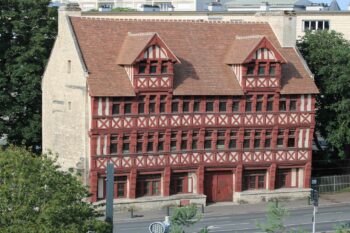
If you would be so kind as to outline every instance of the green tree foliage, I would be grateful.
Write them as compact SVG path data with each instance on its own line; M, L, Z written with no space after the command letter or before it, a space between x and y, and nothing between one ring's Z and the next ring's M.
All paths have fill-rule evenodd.
M350 224L345 224L337 226L336 225L336 229L335 233L350 233Z
M267 221L268 222L264 223L257 222L257 227L263 231L263 232L270 233L306 233L305 231L298 229L300 230L287 230L286 225L285 227L284 222L285 218L289 216L289 212L286 208L279 207L277 203L269 202L268 204L268 208L266 218L267 216Z
M350 76L350 43L344 39L342 35L333 31L321 31L308 32L298 41L297 45L311 70L315 75L315 82L320 91L320 95L317 96L316 107L317 107L316 120L316 129L339 154L343 158L350 155Z
M57 8L48 8L49 0L1 0L0 7L0 111L0 137L7 134L8 140L11 144L29 146L35 149L41 146L41 78L57 33Z
M81 200L88 198L88 190L70 173L59 171L59 167L55 165L55 161L44 155L39 157L31 152L21 148L11 147L5 150L0 150L0 232L5 233L16 233L20 232L33 233L84 233L89 231L94 231L97 233L106 233L111 231L111 225L97 219L99 215L90 203Z
M184 227L189 227L193 225L198 222L201 218L201 216L197 211L197 206L193 204L188 206L180 207L176 208L171 218L171 222L170 233L184 233ZM197 233L208 233L208 229L204 228Z

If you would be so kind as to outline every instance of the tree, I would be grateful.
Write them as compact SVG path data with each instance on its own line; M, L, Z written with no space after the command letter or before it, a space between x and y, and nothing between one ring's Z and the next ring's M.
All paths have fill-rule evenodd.
M267 216L267 222L263 224L259 222L257 222L257 227L263 231L263 232L270 233L307 233L304 231L300 229L298 230L291 229L293 230L288 231L284 223L285 218L289 216L289 212L286 208L279 207L277 203L269 202L268 204L268 208L266 218Z
M305 36L300 39L297 43L298 47L305 59L308 65L315 76L315 82L320 91L320 95L316 97L316 129L326 140L331 147L331 150L336 150L342 158L350 155L350 91L350 43L343 38L342 34L331 31L323 31L319 30L314 32L306 32ZM318 141L315 134L315 140L317 146Z
M57 33L57 9L47 7L51 0L1 0L0 9L0 113L0 138L6 134L9 143L33 148L33 150L40 150L41 144L41 78Z
M34 233L84 233L90 231L94 231L97 233L104 233L111 232L111 225L97 219L100 215L96 211L90 203L82 201L88 197L87 188L82 185L71 173L60 171L54 160L45 155L38 156L22 148L11 147L5 150L0 150L0 232L7 233L15 233L19 232Z
M175 208L173 215L171 218L171 222L170 233L184 233L184 227L189 227L193 225L201 219L201 217L197 212L197 206L193 204L192 205L181 207ZM197 233L208 233L208 229L204 228Z

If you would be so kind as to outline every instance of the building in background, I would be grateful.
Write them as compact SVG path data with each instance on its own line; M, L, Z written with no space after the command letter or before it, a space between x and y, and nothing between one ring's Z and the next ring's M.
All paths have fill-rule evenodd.
M66 8L59 11L59 26L58 35L43 80L43 149L59 153L58 160L64 169L80 169L90 187L93 201L103 200L105 196L106 165L109 161L115 165L115 196L117 204L150 206L174 204L186 199L194 203L229 201L260 202L276 197L295 198L309 196L315 108L315 96L318 92L311 74L302 58L294 46L295 37L290 41L288 34L289 17L283 15L268 22L227 22L198 19L150 18L149 14L134 14L135 19L115 18L110 15L98 15L86 14Z
M60 0L55 2L54 4L66 4L70 2L78 3L83 11L95 10L104 11L110 11L114 8L128 8L140 11L225 11L248 12L271 11L340 11L340 8L336 0L333 0L329 6L324 3L312 3L312 1L306 0ZM151 10L151 6L157 7ZM148 7L144 7L145 4Z

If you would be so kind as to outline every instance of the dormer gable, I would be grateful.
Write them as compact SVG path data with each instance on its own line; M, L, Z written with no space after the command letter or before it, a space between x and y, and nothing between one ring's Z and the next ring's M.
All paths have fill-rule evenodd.
M154 59L160 58L164 59L168 59L175 63L180 63L180 61L175 55L168 47L161 37L157 33L153 32L135 33L131 33L129 32L126 37L123 43L120 51L118 56L117 65L133 65L141 60L149 58ZM154 52L152 48L155 48Z
M119 54L117 63L124 67L136 92L145 91L171 91L173 87L174 64L181 62L169 48L161 37L156 33L150 32L148 33L129 33L124 41Z
M225 58L225 63L231 66L232 70L244 91L260 91L264 90L275 91L280 91L281 68L282 64L288 63L287 61L274 45L264 36L258 36L236 37L230 48L229 48Z

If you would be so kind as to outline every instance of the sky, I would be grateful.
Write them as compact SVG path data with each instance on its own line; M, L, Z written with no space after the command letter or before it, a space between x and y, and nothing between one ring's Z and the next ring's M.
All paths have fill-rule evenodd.
M338 3L342 10L346 10L348 5L350 1L350 0L337 0ZM321 2L328 3L328 4L332 1L330 0L310 0L313 2L317 3Z

